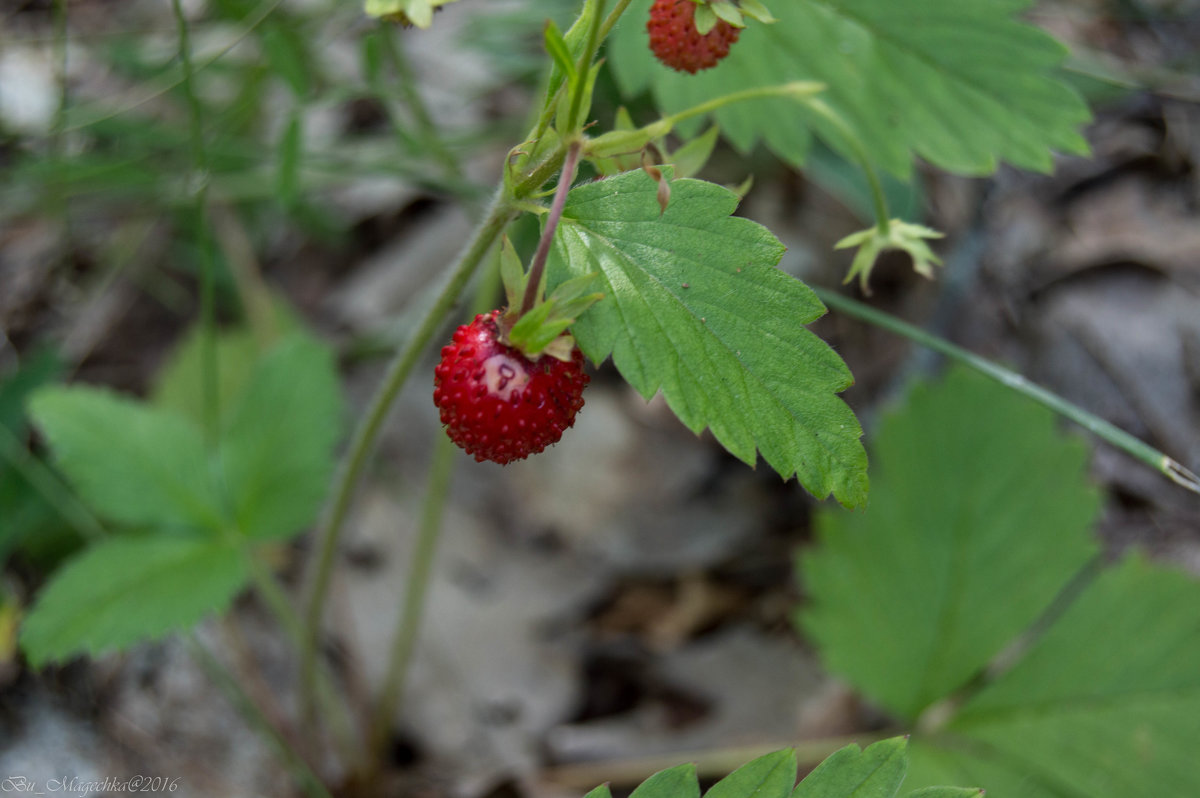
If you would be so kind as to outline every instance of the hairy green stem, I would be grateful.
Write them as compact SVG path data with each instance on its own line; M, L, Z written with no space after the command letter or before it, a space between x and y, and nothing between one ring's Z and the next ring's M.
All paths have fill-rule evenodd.
M553 202L532 261L520 312L520 316L526 314L535 304L554 234L559 222L578 167L582 146L580 142L574 141L569 147L562 169Z
M1123 430L1015 373L911 324L834 291L813 287L816 294L826 305L850 316L900 335L973 368L1006 386L1036 401L1081 426L1117 448L1155 469L1172 481L1190 491L1200 494L1200 477L1172 458Z
M442 518L450 485L457 449L447 436L439 436L436 444L417 537L409 568L401 610L393 636L385 680L369 726L368 741L371 767L376 767L381 763L392 721L401 699L421 626L428 589L442 524Z
M468 281L515 213L500 189L488 212L459 258L450 279L407 344L395 356L353 437L336 480L328 513L317 537L319 549L312 560L308 580L309 590L305 608L306 639L301 656L301 682L309 715L312 705L314 670L325 602L329 588L338 545L351 502L370 454L395 399L420 357L456 302Z
M273 743L277 753L287 765L293 777L308 798L332 798L331 794L303 757L291 746L286 738L271 722L259 706L255 703L241 686L238 680L199 640L194 633L189 631L186 636L193 655L212 681L223 691L231 704L247 722L266 739Z

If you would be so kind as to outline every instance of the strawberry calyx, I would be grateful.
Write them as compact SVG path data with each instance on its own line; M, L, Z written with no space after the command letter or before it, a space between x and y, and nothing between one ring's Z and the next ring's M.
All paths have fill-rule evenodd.
M507 235L501 242L500 270L509 306L498 317L499 341L518 350L532 361L546 354L567 363L572 359L575 348L574 338L566 331L583 312L605 295L595 290L600 282L598 272L567 280L545 297L545 271L541 272L530 308L524 309L533 270L526 272Z

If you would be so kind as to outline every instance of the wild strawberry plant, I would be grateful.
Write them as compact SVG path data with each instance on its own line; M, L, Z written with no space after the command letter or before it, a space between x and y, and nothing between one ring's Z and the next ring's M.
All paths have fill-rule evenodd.
M720 136L743 154L761 142L787 163L802 167L815 139L862 167L872 198L875 224L841 243L858 251L849 276L867 284L875 257L887 250L907 251L919 273L932 275L934 230L890 214L879 171L908 179L916 157L958 174L989 174L1000 162L1048 171L1054 151L1083 153L1086 106L1054 73L1066 53L1051 37L1015 17L1024 4L961 0L793 0L766 5L756 0L586 0L569 29L546 23L543 39L549 65L532 125L508 154L488 208L357 424L340 469L333 469L343 410L331 351L310 335L273 323L217 334L213 301L213 263L204 260L202 323L165 371L150 402L82 386L42 388L27 403L57 467L95 519L101 533L52 577L22 623L21 644L34 665L118 648L183 627L224 608L250 583L270 601L296 644L307 709L345 711L316 653L334 557L357 486L393 400L437 339L474 274L495 263L508 304L461 328L428 381L450 439L481 460L509 461L541 452L569 428L584 399L584 359L613 366L645 399L658 394L696 434L707 429L733 455L853 509L867 505L868 471L860 424L839 395L853 380L838 354L806 327L826 310L813 289L776 268L784 248L767 228L736 215L739 193L695 177ZM1079 458L1044 443L1044 423L1015 408L1005 434L953 422L975 407L965 388L946 408L900 430L917 464L883 469L870 513L825 521L822 548L804 561L813 604L803 622L834 668L918 733L913 747L920 798L977 795L977 790L933 786L965 779L1013 796L1026 766L1044 796L1109 795L1107 784L1156 785L1088 765L1058 734L1087 739L1105 756L1142 756L1189 785L1171 735L1191 728L1171 706L1195 698L1193 645L1174 606L1194 586L1134 563L1096 581L1006 672L976 693L974 680L1003 647L1036 622L1093 550L1081 537L1094 507L1093 494L1063 476ZM902 739L837 752L794 790L795 764L787 752L758 760L712 788L712 798L896 796L908 761ZM304 213L302 100L317 90L306 69L303 44L267 22L263 50L286 79L298 106L280 134L276 192L292 213ZM1172 650L1125 651L1114 668L1089 670L1065 649L1105 617L1147 624L1153 602ZM297 613L263 562L265 550L311 527L323 505L305 596ZM661 114L641 124L620 111L608 129L592 110L598 76L609 68L626 96L650 89ZM218 168L204 135L184 12L177 0L183 94L189 100L194 167ZM449 0L367 0L369 14L426 29ZM684 768L660 773L633 793L640 798L695 798L695 774ZM381 765L378 733L392 706L382 701L360 760L345 763L366 779ZM527 214L540 220L540 239L527 267L505 236ZM931 441L998 466L972 484ZM419 618L404 614L389 684L400 684ZM377 85L391 27L368 34L366 82ZM461 177L425 118L418 139L457 182ZM1043 456L1063 460L1032 487L1022 465ZM209 227L206 182L189 199L201 231ZM301 756L292 758L309 793L323 794ZM1136 722L1136 732L1104 736L1097 728ZM435 537L423 538L418 568L427 568ZM1173 702L1140 701L1142 690L1169 692ZM1099 714L1080 713L1074 699L1096 702ZM907 528L896 531L882 509L892 508ZM1103 715L1131 695L1129 714ZM1031 750L1035 740L1057 747L1053 756Z

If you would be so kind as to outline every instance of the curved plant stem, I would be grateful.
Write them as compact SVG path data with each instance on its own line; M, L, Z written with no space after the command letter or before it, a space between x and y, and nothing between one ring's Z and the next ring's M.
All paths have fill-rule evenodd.
M237 711L266 739L272 742L279 756L285 761L295 780L308 798L332 798L330 793L308 763L288 742L286 738L271 722L263 711L249 696L238 681L214 655L202 644L193 632L188 632L186 636L193 655L212 681L225 693L227 698Z
M996 380L1002 384L1034 400L1083 427L1115 447L1155 469L1172 481L1190 491L1200 494L1200 477L1169 456L1121 429L1017 374L935 335L834 291L813 287L814 292L826 305L850 316L900 335L960 362Z
M370 768L376 768L381 763L392 719L399 704L418 637L434 559L442 523L442 517L453 471L456 447L446 436L440 435L436 444L418 532L406 582L403 602L392 642L384 684L369 725L368 739Z
M865 147L853 130L838 113L816 96L802 99L805 105L835 127L845 140L866 176L871 193L877 227L882 235L886 236L890 230L890 213L878 173Z
M459 258L449 281L407 344L394 358L353 437L336 480L328 513L317 537L319 548L311 564L308 582L309 590L304 610L306 639L301 654L301 682L307 714L311 714L314 685L314 669L325 601L328 592L338 545L350 504L369 456L394 400L420 357L458 298L469 279L515 213L500 189L487 213Z
M563 165L553 202L532 261L520 312L522 316L531 309L535 303L555 231L559 222L578 167L582 146L579 141L573 141L569 147Z

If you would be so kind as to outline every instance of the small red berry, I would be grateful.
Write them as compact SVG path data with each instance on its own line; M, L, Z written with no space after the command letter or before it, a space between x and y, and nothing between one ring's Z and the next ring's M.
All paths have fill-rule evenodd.
M728 54L731 45L737 41L741 31L722 19L703 37L697 30L694 21L696 3L691 0L656 0L651 8L647 29L649 33L651 49L661 63L678 71L685 71L693 74L701 70L713 67Z
M569 362L548 355L533 360L499 340L499 310L477 316L471 324L459 326L451 343L442 349L442 358L435 370L434 401L450 439L480 462L488 460L503 464L529 456L558 441L584 403L582 393L590 378L583 371L583 355L576 347Z

